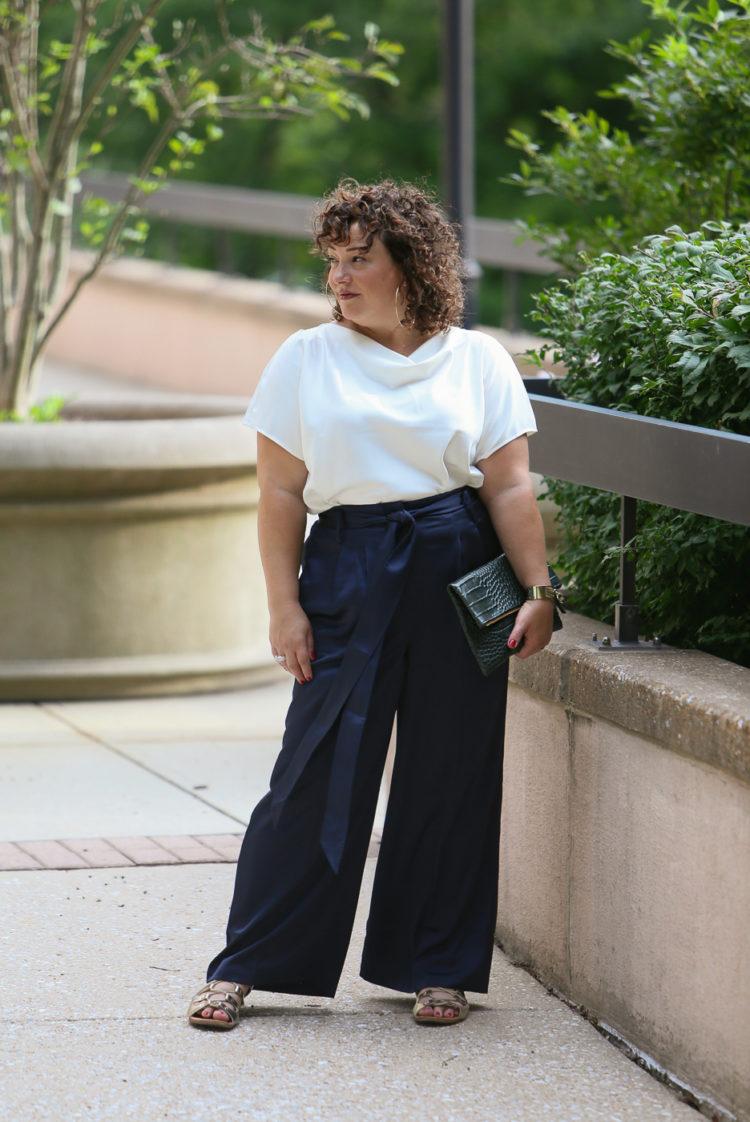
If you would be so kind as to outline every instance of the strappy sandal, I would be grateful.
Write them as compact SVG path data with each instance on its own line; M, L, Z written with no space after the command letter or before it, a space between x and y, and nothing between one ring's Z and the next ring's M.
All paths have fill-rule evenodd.
M227 1030L235 1027L239 1023L240 1010L246 996L240 984L223 982L222 985L232 985L234 989L226 990L218 988L220 981L216 980L208 983L197 992L191 1000L188 1011L189 1023L197 1027L211 1029ZM230 1018L226 1021L213 1017L203 1017L202 1013L207 1008L222 1010Z
M413 1013L415 1021L420 1024L455 1025L465 1020L469 1012L469 1005L463 990L451 988L437 987L423 988L417 993ZM434 1010L435 1006L443 1007L454 1011L454 1016L448 1017L435 1015ZM422 1012L427 1007L431 1007L434 1011L428 1015Z

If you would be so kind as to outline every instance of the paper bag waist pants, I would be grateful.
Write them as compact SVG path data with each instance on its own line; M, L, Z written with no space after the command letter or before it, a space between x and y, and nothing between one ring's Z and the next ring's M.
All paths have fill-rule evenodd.
M485 507L472 488L414 501L331 508L320 516L305 545L299 598L313 625L315 656L312 682L294 686L281 749L267 794L253 811L240 855L224 950L210 964L207 977L251 984L257 989L333 997L348 947L394 715L398 719L396 756L360 971L370 982L407 992L443 984L486 993L495 925L507 667L484 679L472 657L446 589L449 582L499 553L500 547Z

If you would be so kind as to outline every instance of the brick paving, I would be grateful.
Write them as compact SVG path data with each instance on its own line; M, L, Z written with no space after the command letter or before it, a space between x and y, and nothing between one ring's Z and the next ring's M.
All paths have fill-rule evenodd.
M237 861L243 834L222 834L222 835L138 837L49 840L14 842L0 842L0 871L14 871L39 869L56 870L207 863L233 863Z
M207 863L236 863L244 834L219 834L215 835L142 836L9 842L0 842L0 872L35 870L72 870L77 869L177 865ZM377 856L380 843L380 830L373 833L368 853L371 858Z

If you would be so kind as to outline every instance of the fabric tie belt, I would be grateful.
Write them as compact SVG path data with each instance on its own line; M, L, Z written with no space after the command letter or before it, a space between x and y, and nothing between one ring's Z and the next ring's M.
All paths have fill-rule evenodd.
M333 872L338 873L344 853L349 824L351 797L358 755L384 638L405 585L416 536L416 520L427 515L445 513L481 502L470 487L413 501L362 506L337 506L321 513L322 524L343 525L349 528L383 526L383 536L373 560L367 590L358 620L346 646L341 664L320 710L299 741L290 764L272 791L273 816L277 821L285 802L297 784L316 749L340 716L340 722L333 753L325 813L321 833L321 845Z

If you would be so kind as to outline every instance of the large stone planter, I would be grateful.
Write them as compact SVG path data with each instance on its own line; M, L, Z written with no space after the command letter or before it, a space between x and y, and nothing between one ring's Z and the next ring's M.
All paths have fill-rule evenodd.
M240 686L268 665L265 598L255 536L257 497L254 435L240 423L237 406L204 399L188 406L139 409L81 410L60 425L0 425L0 698L7 700L120 696Z

